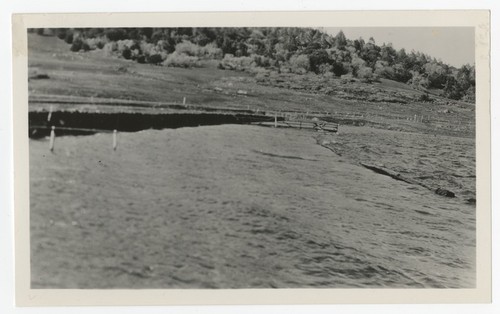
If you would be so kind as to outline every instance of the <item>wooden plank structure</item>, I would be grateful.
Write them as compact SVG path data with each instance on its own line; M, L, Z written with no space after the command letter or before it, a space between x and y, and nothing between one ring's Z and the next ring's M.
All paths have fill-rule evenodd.
M306 129L311 129L319 131L323 131L337 133L338 131L338 124L336 123L328 122L320 120L313 120L302 119L298 120L289 120L273 122L257 122L252 124L273 127L291 128Z

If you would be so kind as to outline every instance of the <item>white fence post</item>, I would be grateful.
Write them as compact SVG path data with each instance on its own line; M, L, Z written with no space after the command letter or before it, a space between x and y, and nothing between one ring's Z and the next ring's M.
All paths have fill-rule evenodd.
M55 136L55 126L53 126L51 127L50 140L49 147L51 152L53 152L54 148Z
M53 105L50 105L49 112L47 119L48 122L50 122L53 110Z
M113 131L113 150L116 151L117 147L117 131L115 128Z

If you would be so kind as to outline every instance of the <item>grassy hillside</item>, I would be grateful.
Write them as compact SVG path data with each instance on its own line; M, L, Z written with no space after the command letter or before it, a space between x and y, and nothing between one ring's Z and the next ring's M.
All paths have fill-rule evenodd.
M475 66L469 64L456 68L421 52L415 51L408 53L403 49L395 50L390 43L377 45L373 37L366 42L361 38L353 40L346 38L342 30L335 36L313 28L291 28L287 27L255 28L240 27L208 28L86 28L28 29L32 33L56 36L71 45L70 50L76 52L81 51L104 50L110 54L141 63L181 67L201 67L214 64L223 69L243 69L251 71L271 70L286 73L328 75L353 77L365 81L377 81L380 77L408 84L419 90L432 88L438 95L443 95L451 99L462 100L473 103L475 99Z
M474 105L447 100L431 95L432 101L421 102L423 93L412 89L405 84L383 79L376 84L311 74L279 74L269 71L253 74L242 71L223 70L215 68L195 68L187 69L143 64L107 55L102 49L85 52L70 52L68 44L56 37L28 34L29 58L29 84L30 110L40 110L48 107L46 102L35 100L66 99L68 104L60 107L83 110L82 102L92 103L104 99L128 100L173 103L182 103L184 96L189 104L215 108L234 107L255 110L301 112L326 112L340 117L353 116L377 123L384 127L423 131L428 130L443 132L473 134L474 124ZM424 117L427 123L416 124L407 120L416 116ZM72 103L72 99L84 99L77 105Z

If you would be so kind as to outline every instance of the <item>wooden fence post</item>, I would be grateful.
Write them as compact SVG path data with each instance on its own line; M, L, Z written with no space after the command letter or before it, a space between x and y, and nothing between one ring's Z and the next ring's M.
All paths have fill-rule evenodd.
M183 97L183 105L186 105L186 97Z
M53 110L53 105L50 105L49 112L47 119L47 122L50 122Z
M277 114L275 111L274 118L274 127L277 128Z
M50 140L49 147L51 152L53 152L54 148L55 136L55 126L53 126L51 127Z
M117 147L117 131L115 128L113 131L113 150L116 151Z

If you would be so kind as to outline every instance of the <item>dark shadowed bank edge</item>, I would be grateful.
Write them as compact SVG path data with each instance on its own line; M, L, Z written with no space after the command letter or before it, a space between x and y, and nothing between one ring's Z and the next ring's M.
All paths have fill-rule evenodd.
M15 186L16 222L16 292L17 304L26 306L41 305L149 305L180 304L295 304L350 303L366 302L373 303L425 302L430 303L487 302L491 299L491 290L490 255L488 250L490 237L489 220L489 181L489 167L489 147L482 142L478 151L479 157L477 163L482 167L477 176L481 178L478 185L478 203L481 234L477 236L481 252L478 257L484 263L480 270L487 272L478 275L480 289L440 290L417 291L413 290L366 290L362 289L325 291L299 289L292 291L245 290L215 291L189 290L189 292L176 290L166 291L151 290L131 291L110 291L52 290L42 291L30 290L26 279L29 274L29 252L26 247L28 230L26 223L28 215L29 201L24 192L28 175L27 162L27 133L26 108L19 106L14 113L16 138L22 139L15 142L16 177ZM26 53L22 50L26 24L31 20L25 16L14 16L14 37L19 39L14 48L14 66L15 104L27 103L26 90L26 73L18 69L23 69L26 61ZM487 103L484 97L477 115L483 119L488 117ZM484 139L489 130L489 122L479 126L477 134ZM484 20L487 16L483 13L477 16ZM192 15L188 18L200 18L200 16ZM136 17L130 14L129 18ZM175 20L173 15L171 20Z

